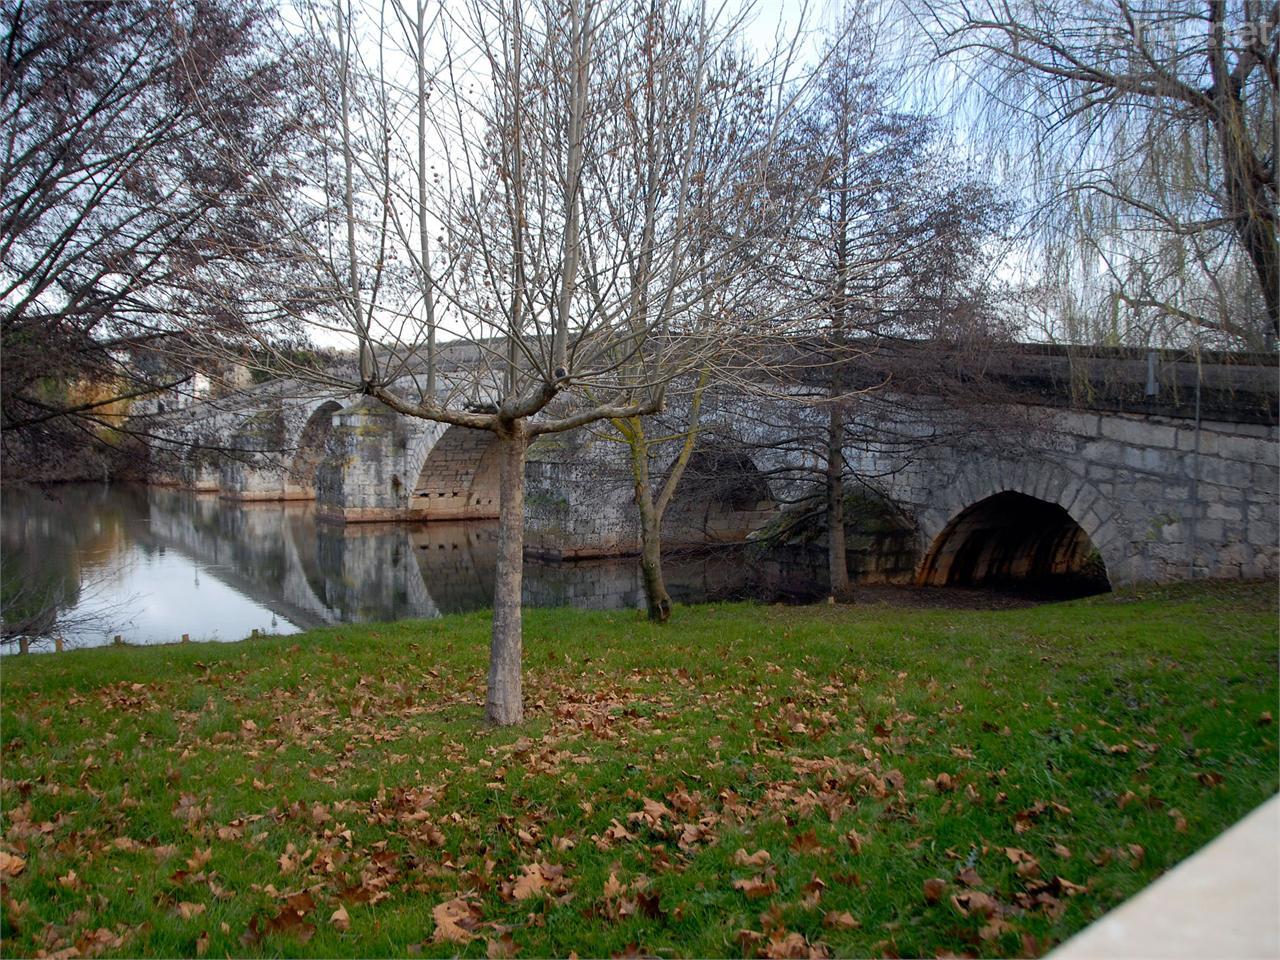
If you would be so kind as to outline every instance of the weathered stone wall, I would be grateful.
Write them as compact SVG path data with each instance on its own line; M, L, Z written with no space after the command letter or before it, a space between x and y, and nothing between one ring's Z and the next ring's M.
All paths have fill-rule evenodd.
M904 524L892 530L852 524L850 548L854 574L864 579L903 580L922 577L941 548L957 553L960 541L939 545L939 537L958 535L952 523L970 507L1000 492L1017 493L1056 505L1086 534L1114 584L1193 577L1260 577L1280 574L1280 432L1255 410L1241 423L1145 413L1089 412L1057 406L1020 406L999 410L902 413L886 404L878 416L900 419L870 424L900 438L892 444L866 440L877 432L869 429L844 452L856 472L900 508ZM310 469L319 436L326 445L314 487L321 516L346 522L493 517L500 499L489 434L400 416L367 397L335 413L318 400L239 420L233 444L262 457L225 463L218 484L224 495L247 499L282 499L311 493L299 461ZM781 398L726 393L707 396L703 424L723 455L704 477L692 469L669 513L665 533L671 545L744 539L768 521L779 507L813 495L816 459L803 444L777 443L781 423L812 431L825 414ZM638 547L637 519L625 446L584 430L542 438L530 448L526 478L526 542L529 552L569 558L633 553ZM982 424L970 431L939 423L943 415L955 419L972 415ZM188 485L214 486L195 462L182 478ZM1085 547L1063 535L1061 557L1079 556ZM872 416L856 406L853 418Z
M409 476L408 454L415 429L425 422L403 417L372 398L364 398L334 414L325 458L318 468L316 488L317 515L324 519L346 522L373 522L405 519L409 512L409 492L417 474Z
M893 474L886 484L889 494L915 514L922 558L951 521L968 507L1002 491L1020 493L1059 505L1082 528L1101 555L1112 584L1204 577L1267 577L1279 573L1277 538L1280 527L1280 434L1274 426L1205 422L1197 429L1194 421L1052 410L1045 429L1025 437L1021 452L989 456L981 450L942 447Z
M224 459L221 465L219 485L221 495L226 498L247 501L272 501L286 499L286 478L284 466L278 454L285 444L286 428L282 412L278 408L253 415L232 435L230 446L237 453Z
M573 558L616 555L638 552L639 528L632 483L626 464L624 446L599 440L588 429L575 432L545 436L530 447L526 463L525 522L525 549L534 555Z

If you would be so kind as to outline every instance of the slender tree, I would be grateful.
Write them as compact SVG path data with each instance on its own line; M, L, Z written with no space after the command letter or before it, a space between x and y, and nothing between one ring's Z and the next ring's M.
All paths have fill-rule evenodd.
M699 6L665 2L482 2L430 9L407 3L363 7L343 1L310 9L314 43L327 54L335 84L326 144L331 241L314 245L315 285L333 291L330 327L345 326L358 347L359 373L344 383L403 415L492 433L500 469L499 539L487 702L489 719L504 725L521 721L521 598L524 466L528 445L542 436L605 421L628 424L663 407L668 383L691 369L736 317L715 305L726 285L725 270L710 270L700 244L710 212L698 206L744 172L705 148L709 131L748 90L748 74L733 71L733 30ZM474 361L464 373L440 368L436 341L468 348ZM343 388L343 371L325 371L330 387ZM316 383L317 373L295 368L291 374Z
M875 355L896 342L928 342L941 354L989 337L994 327L984 306L987 281L983 249L1006 214L1006 206L954 158L954 151L932 118L892 107L889 95L901 77L879 66L874 33L853 19L833 39L822 70L779 160L795 185L791 197L804 211L791 221L786 256L775 261L771 278L792 309L784 330L807 338L798 355L767 365L785 381L799 381L790 395L805 407L822 411L822 428L807 412L796 424L804 441L818 467L832 597L843 598L851 593L845 537L845 498L850 469L844 452L854 436L877 432L869 415L880 404L910 404L901 389L906 371L883 365Z

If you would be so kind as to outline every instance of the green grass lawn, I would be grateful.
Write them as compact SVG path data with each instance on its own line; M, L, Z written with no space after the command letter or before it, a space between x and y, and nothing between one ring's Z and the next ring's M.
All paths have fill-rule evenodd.
M487 617L347 627L240 643L95 650L3 660L3 830L0 845L4 954L222 955L777 956L1033 955L1046 951L1184 858L1277 790L1277 612L1274 586L1221 585L1135 590L1066 604L992 612L856 606L795 608L731 605L680 608L668 628L653 628L634 614L531 610L526 616L526 725L494 730L482 722Z

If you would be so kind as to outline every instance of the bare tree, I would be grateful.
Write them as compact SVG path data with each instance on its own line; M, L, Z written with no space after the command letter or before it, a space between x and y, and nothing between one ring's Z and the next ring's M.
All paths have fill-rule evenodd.
M778 201L770 187L771 159L782 124L793 109L796 93L781 82L790 62L784 53L765 54L758 61L730 44L731 30L714 45L721 53L710 65L706 84L662 82L663 74L705 42L696 32L706 24L686 17L682 23L668 23L673 13L653 13L643 23L645 60L617 120L643 149L643 162L630 162L615 182L609 204L619 213L635 206L632 246L636 246L637 297L652 299L653 258L642 250L644 240L676 216L683 217L688 235L685 254L687 278L671 292L688 298L688 307L675 326L663 321L661 340L645 352L659 379L680 382L677 415L654 425L641 416L611 419L612 435L626 443L639 522L640 564L650 620L666 623L672 610L662 570L662 523L697 445L703 396L712 383L718 358L730 349L741 350L752 331L763 327L770 305L758 298L755 283L763 264L782 251L777 239L794 209ZM686 139L672 140L667 115L676 96L697 98L684 109L698 112L698 121Z
M1025 269L1043 273L1058 289L1059 335L1099 339L1200 340L1231 346L1259 347L1280 329L1280 243L1277 239L1277 104L1280 94L1277 58L1280 5L1271 0L1180 0L1138 5L1125 0L981 2L977 4L932 0L922 8L906 4L907 11L934 39L943 62L925 68L954 86L957 71L971 96L958 107L967 116L985 119L994 154L1007 157L1033 200L1037 241Z
M831 40L824 67L779 160L793 184L792 200L802 211L790 223L786 256L773 262L770 281L792 310L782 331L802 338L763 363L764 376L778 381L798 408L823 411L824 429L808 414L794 420L792 439L819 465L832 597L843 598L851 593L845 537L846 483L851 471L844 452L850 443L904 446L920 438L888 436L886 425L904 420L883 410L917 404L906 384L916 382L932 397L947 393L946 358L958 364L960 350L988 340L1000 329L985 306L995 232L1007 214L1007 205L954 158L954 151L932 118L892 107L889 95L901 77L879 66L875 31L855 18ZM909 352L914 369L893 358L895 343L928 343Z
M332 201L329 239L313 245L314 286L331 298L328 326L348 330L359 352L359 378L291 367L277 355L277 368L312 383L364 393L402 415L491 432L498 450L501 498L487 712L500 725L521 721L521 598L524 466L528 445L540 437L604 421L630 423L661 408L671 379L697 368L706 346L738 318L717 301L729 272L709 269L700 242L713 211L698 206L724 194L730 173L748 182L750 175L705 148L710 126L727 121L727 101L766 95L735 65L732 24L718 23L700 5L624 0L489 3L482 0L445 8L402 2L362 7L344 1L309 11L316 46L327 51L334 83L325 191ZM439 367L437 342L468 350L472 361L464 373Z

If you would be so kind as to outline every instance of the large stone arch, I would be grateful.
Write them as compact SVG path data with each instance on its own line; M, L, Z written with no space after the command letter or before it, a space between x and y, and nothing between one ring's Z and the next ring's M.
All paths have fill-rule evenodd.
M1123 580L1126 567L1126 540L1117 511L1094 485L1057 462L992 460L964 467L949 485L937 490L931 506L917 516L921 541L921 558L915 573L919 583L954 582L950 565L971 535L985 530L988 542L982 562L992 571L1017 575L1021 570L1060 567L1084 549L1083 542L1073 538L1072 527L1077 527L1102 560L1111 584ZM1015 559L1008 555L1012 547L1007 534L996 535L990 521L1001 512L1022 524L1024 555Z
M500 508L498 450L495 435L490 431L452 425L437 432L422 458L410 495L409 510L414 519L451 519L497 518Z

